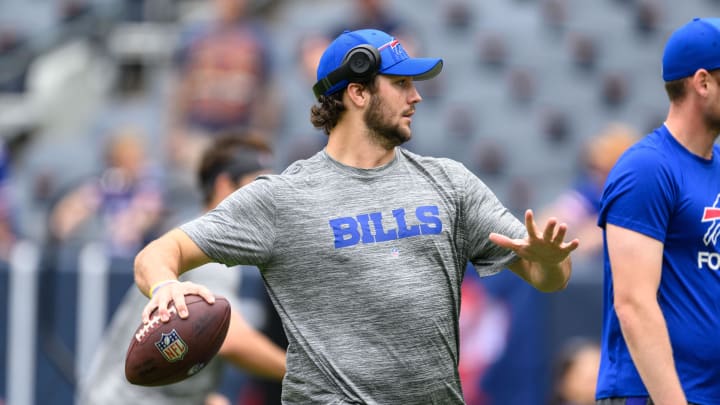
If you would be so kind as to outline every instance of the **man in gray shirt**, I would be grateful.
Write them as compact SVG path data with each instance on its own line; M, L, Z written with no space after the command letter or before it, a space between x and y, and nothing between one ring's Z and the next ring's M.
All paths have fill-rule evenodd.
M456 161L415 155L399 146L410 139L412 115L421 99L413 81L435 77L443 67L440 59L410 58L396 39L376 29L345 32L329 45L320 61L314 90L319 102L312 108L311 121L330 136L326 148L307 160L295 162L280 175L263 176L232 194L211 212L172 231L149 244L136 258L135 275L139 290L153 298L142 313L144 321L157 306L162 320L167 318L167 305L173 300L182 317L187 316L184 295L197 294L212 302L212 291L201 285L175 282L179 273L212 260L229 265L250 264L258 266L288 336L287 371L283 383L284 404L464 404L458 372L458 323L461 281L468 260L483 277L508 268L540 291L562 290L571 275L570 254L580 242L565 242L566 226L550 218L544 230L537 229L531 210L525 213L525 225L510 214L483 182Z

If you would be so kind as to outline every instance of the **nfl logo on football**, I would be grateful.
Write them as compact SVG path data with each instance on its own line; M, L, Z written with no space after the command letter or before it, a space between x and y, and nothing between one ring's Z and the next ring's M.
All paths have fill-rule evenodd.
M189 349L186 344L174 329L167 334L163 333L161 335L161 339L154 344L168 362L175 362L183 359Z

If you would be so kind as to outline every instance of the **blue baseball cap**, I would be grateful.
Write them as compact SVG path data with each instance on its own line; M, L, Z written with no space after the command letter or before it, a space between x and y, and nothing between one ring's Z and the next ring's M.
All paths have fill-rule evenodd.
M666 43L662 63L662 74L664 82L671 81L694 75L697 70L701 69L712 70L720 68L720 18L694 18L693 20L673 32Z
M317 70L317 81L321 80L336 69L340 67L347 53L353 48L359 45L371 45L379 51L381 62L378 73L384 75L409 76L416 80L426 80L434 77L442 71L443 61L439 58L411 58L397 39L386 33L375 29L363 29L354 31L345 31L332 42L321 56ZM348 80L342 80L329 88L322 94L327 95L333 94L343 89L349 84Z

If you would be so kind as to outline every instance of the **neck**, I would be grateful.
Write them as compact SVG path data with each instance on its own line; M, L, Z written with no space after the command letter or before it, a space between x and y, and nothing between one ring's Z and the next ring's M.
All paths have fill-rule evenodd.
M369 169L382 166L390 162L395 157L395 147L389 148L372 141L367 132L367 128L361 123L353 123L346 121L340 123L331 131L326 148L326 153L335 160L347 166L363 169Z
M713 146L718 136L718 129L709 128L705 121L701 118L697 118L698 114L692 114L677 106L671 106L665 124L672 136L682 145L692 153L703 158L708 159L712 159Z

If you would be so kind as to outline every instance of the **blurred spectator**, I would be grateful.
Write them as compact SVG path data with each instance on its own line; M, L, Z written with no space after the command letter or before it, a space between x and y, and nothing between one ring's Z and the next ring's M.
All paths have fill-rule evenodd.
M527 105L534 99L536 92L536 80L532 73L529 69L521 68L514 68L509 72L508 79L508 85L511 98L516 104L523 105Z
M554 144L566 143L571 135L571 124L570 119L565 111L551 108L542 113L542 131L546 140Z
M471 110L467 105L458 103L449 107L445 117L448 136L467 142L472 138L476 131L476 123L475 121L477 112L475 110Z
M461 380L465 402L469 405L508 404L539 405L543 402L538 398L546 398L548 394L546 387L549 380L545 368L549 358L546 354L548 346L545 333L548 323L545 302L547 296L530 287L520 278L509 272L502 272L491 277L480 278L471 264L467 267L461 288L461 303L459 328L460 338L460 356L458 369Z
M471 25L475 17L473 14L472 10L467 1L454 1L447 5L444 12L445 16L446 26L451 30L459 32L466 32Z
M597 216L600 204L600 198L606 177L615 162L625 150L639 139L639 135L636 130L626 125L618 123L612 123L601 132L591 138L582 151L579 171L574 183L569 189L562 193L540 213L538 223L544 223L549 217L553 216L568 224L568 228L574 234L567 236L577 237L582 241L581 245L575 252L574 259L578 261L584 260L600 260L600 254L602 246L602 231L597 225ZM576 266L577 270L582 267Z
M134 285L127 291L119 308L114 314L103 343L96 352L89 375L83 382L79 403L83 405L136 405L181 404L230 405L230 399L216 391L220 382L224 366L230 364L268 380L274 380L277 387L285 371L285 355L283 350L253 328L240 313L240 285L244 282L243 273L251 271L258 272L256 268L238 268L229 271L224 265L207 264L183 275L182 279L205 284L217 294L228 299L233 309L227 337L219 352L218 358L209 363L200 373L184 381L159 387L145 387L133 385L127 382L124 375L124 351L118 347L125 347L140 321L140 315L148 300ZM268 172L271 161L270 148L264 141L244 134L234 134L219 138L204 152L197 172L199 188L203 197L203 211L210 210L240 187L252 182L257 176Z
M105 166L100 173L65 194L52 209L49 220L50 233L54 239L61 242L78 235L83 225L94 219L99 220L101 232L107 243L108 254L114 258L131 259L152 236L156 236L157 228L163 215L163 195L158 172L147 160L145 147L141 134L130 128L120 128L107 142L105 154Z
M4 143L0 141L0 261L5 262L9 260L10 251L15 242L18 237L18 225L15 221L16 216L14 214L15 209L9 184L10 176L10 162L9 155Z
M353 31L358 29L373 28L386 32L400 39L405 45L405 35L401 35L406 31L406 23L397 17L399 14L390 10L386 2L379 0L352 0L354 10L350 13L351 19L329 33L331 38L335 38L345 30Z
M268 294L261 275L257 268L242 268L242 282L240 288L241 310L251 325L281 348L287 349L288 343L281 320ZM224 374L222 383L218 391L231 400L233 404L252 405L281 405L282 386L280 381L249 375L236 368L226 368Z
M643 0L637 2L637 8L635 12L635 27L637 32L642 35L650 35L656 33L660 27L662 16L661 4L655 0Z
M541 16L544 23L550 30L557 32L562 31L566 25L568 17L568 8L566 0L542 0L541 5Z
M120 17L123 21L134 22L143 22L147 21L156 22L175 21L178 17L178 8L180 1L176 0L124 0L117 6L121 8Z
M299 53L296 57L300 64L303 77L308 85L308 88L316 82L316 74L319 61L322 54L331 41L330 37L316 33L307 33L300 38L297 48ZM306 92L310 95L310 91Z
M488 399L479 382L487 370L505 350L509 333L511 318L507 304L489 293L473 270L468 270L466 274L467 279L463 281L461 288L462 303L461 307L459 328L460 332L460 351L461 355L458 369L462 383L464 399L469 404L479 404L488 403Z
M512 177L509 181L509 185L507 191L508 199L507 208L514 212L522 212L527 207L532 205L534 190L533 185L529 179L525 177Z
M92 11L92 7L90 3L86 0L62 0L59 5L59 18L61 22L65 23L69 23L81 18L87 15Z
M474 162L477 172L485 176L501 176L507 169L508 159L504 147L498 142L492 139L483 139L476 145L475 150Z
M629 86L626 77L620 73L614 72L606 74L602 77L602 84L601 99L604 105L609 108L616 108L624 104L628 100L629 94Z
M26 89L27 85L26 81L29 67L35 55L24 35L16 29L9 27L0 27L0 92L23 93Z
M60 27L59 34L57 39L60 43L75 39L84 38L94 43L100 41L106 34L106 28L108 28L106 17L102 15L100 4L89 0L61 0L57 2L57 11Z
M555 360L553 379L552 394L548 405L595 405L595 392L600 361L600 348L597 342L583 338L572 338L567 341Z
M598 59L598 46L596 41L589 35L580 33L576 33L570 37L571 55L572 60L575 66L582 71L589 72L596 70Z
M294 43L293 66L301 67L285 75L284 96L286 104L294 107L283 111L283 126L274 147L280 167L284 167L297 160L305 159L313 155L327 143L327 137L321 132L309 125L307 109L298 106L311 106L316 100L311 89L317 80L316 74L319 61L322 54L331 40L324 32L314 30L303 32Z
M273 133L278 123L279 105L271 89L270 40L263 22L250 14L248 0L212 0L215 19L190 26L182 33L177 57L178 73L176 94L172 98L170 122L169 144L171 161L187 168L195 167L201 150L209 143L209 138L225 130L236 128L243 128L263 131L267 134Z
M392 9L388 2L380 0L353 0L353 10L347 13L351 18L347 21L342 23L329 32L329 38L335 38L345 30L353 31L353 30L369 28L377 29L388 33L400 41L408 54L412 56L420 53L420 46L418 32L410 27L410 24L405 20L399 17L401 14Z
M478 57L481 64L494 69L498 69L502 68L507 64L508 56L508 46L505 37L498 33L491 33L480 37L478 44Z

